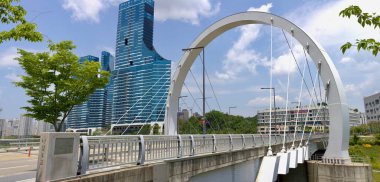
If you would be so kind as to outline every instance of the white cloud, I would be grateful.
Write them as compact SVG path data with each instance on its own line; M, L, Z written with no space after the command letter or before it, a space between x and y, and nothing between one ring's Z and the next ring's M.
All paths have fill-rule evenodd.
M343 57L340 62L344 64L345 63L350 63L354 60L350 57Z
M15 60L13 59L16 58L18 56L17 52L17 48L13 47L6 49L4 52L0 53L0 67L15 67L19 66L18 62Z
M156 5L155 12L155 18L160 21L165 21L170 19L174 20L178 20L191 23L191 24L198 25L201 17L208 17L212 16L216 14L220 11L220 7L221 3L212 4L210 0L190 0L192 1L186 0L157 0Z
M9 73L11 74L8 74L4 77L6 78L13 82L17 82L21 81L21 79L18 75L14 73Z
M261 57L257 52L249 47L252 42L256 40L259 36L260 31L262 26L260 25L246 25L239 29L240 33L240 37L233 45L227 53L226 58L223 62L224 66L223 67L223 72L216 72L216 76L221 79L232 79L236 78L236 75L244 70L247 70L253 73L257 72L256 71L256 67L264 62L265 62L266 58ZM273 4L269 3L257 8L252 7L247 10L250 11L261 11L268 12Z
M213 16L219 12L221 3L217 3L215 4L211 3L211 0L174 0L157 0L155 4L155 15L156 19L160 21L173 20L177 20L181 21L188 22L195 25L199 24L200 18ZM112 6L116 6L120 3L126 0L63 0L63 8L68 11L72 11L72 19L79 21L89 21L97 24L100 20L100 14Z
M121 0L64 0L63 5L64 9L72 12L72 18L79 21L89 21L93 22L98 23L100 20L99 16L101 12L105 10L111 6L114 6L123 1Z
M309 34L316 39L320 43L325 46L338 46L346 42L351 41L355 41L356 38L376 37L380 37L380 32L370 27L364 28L360 26L357 22L354 17L350 19L340 17L339 12L345 8L351 5L359 5L363 11L368 12L375 12L380 15L380 8L378 0L368 0L364 1L350 0L341 0L339 1L329 1L326 3L319 3L323 5L315 6L315 3L311 3L313 7L302 7L302 9L293 12L289 17L290 20L294 21L302 27Z
M301 45L297 45L297 46L292 47L293 51L294 57L291 52L289 51L286 53L276 58L274 58L273 62L273 66L272 71L273 69L273 74L278 75L285 74L289 73L287 72L293 73L296 71L297 67L296 62L295 64L294 58L295 57L299 65L305 60L304 58L304 54L303 49Z
M269 107L270 101L270 99L273 103L273 97L272 97L266 96L268 97L259 97L252 99L248 101L247 105L250 106L256 107L265 106ZM276 100L276 105L279 104L285 103L285 99L282 97L277 95L275 98ZM273 108L273 104L272 102L272 106Z

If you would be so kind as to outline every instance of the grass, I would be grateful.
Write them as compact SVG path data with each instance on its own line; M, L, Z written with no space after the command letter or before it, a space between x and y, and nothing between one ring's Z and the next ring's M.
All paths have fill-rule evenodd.
M373 172L374 182L379 182L380 180L380 172Z
M360 144L362 145L357 144L359 145L354 145L349 148L350 155L359 157L364 159L365 162L371 164L373 169L373 170L380 171L380 146L378 145ZM374 181L379 182L380 182L380 172L373 172ZM364 142L360 142L358 143L362 143Z

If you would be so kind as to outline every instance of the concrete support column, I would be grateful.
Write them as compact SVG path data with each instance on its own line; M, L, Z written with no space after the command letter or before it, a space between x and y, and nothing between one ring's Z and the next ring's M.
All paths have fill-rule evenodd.
M343 164L332 164L322 163L318 161L307 161L308 177L308 182L331 182L335 181L350 182L373 182L372 167L368 164L359 163Z

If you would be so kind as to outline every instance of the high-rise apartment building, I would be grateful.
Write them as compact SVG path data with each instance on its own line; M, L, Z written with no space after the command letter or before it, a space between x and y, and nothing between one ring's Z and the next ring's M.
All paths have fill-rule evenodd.
M0 119L0 137L1 139L4 135L5 137L5 134L7 126L7 121L4 119Z
M19 129L18 134L20 136L27 137L32 135L33 123L33 118L23 115L21 115L20 118L19 123L20 121L19 125Z
M377 93L366 97L364 97L364 100L365 112L367 119L368 122L373 121L380 121L380 93Z
M114 76L114 82L112 116L112 125L120 125L139 124L157 122L163 122L165 114L165 104L170 84L171 68L171 62L160 56L156 51L153 45L154 4L154 0L130 0L119 5L119 10L116 45L116 56Z

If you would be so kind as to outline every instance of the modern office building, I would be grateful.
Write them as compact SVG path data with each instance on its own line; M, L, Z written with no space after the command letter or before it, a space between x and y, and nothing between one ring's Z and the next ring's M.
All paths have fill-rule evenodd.
M364 100L365 112L367 119L368 122L373 121L380 121L380 93L377 93L366 97L364 97Z
M117 31L116 50L116 56L114 76L114 82L112 116L112 124L122 132L124 127L134 124L139 125L146 123L163 123L165 114L165 104L170 84L171 68L171 62L165 59L156 52L153 43L154 6L154 0L129 0L119 5L119 11Z
M102 69L111 73L111 77L109 78L109 82L106 86L104 90L104 95L103 114L103 118L105 125L110 125L112 120L112 108L113 96L114 80L113 76L115 60L114 56L110 53L105 51L103 51L101 55L101 61Z
M104 89L97 89L94 93L89 96L88 101L85 102L81 104L74 106L74 107L68 117L67 122L69 128L75 129L94 128L100 128L104 126L103 115L104 93ZM82 64L86 61L95 62L99 62L99 58L94 56L89 55L80 58L78 63Z
M109 79L109 82L104 88L98 89L92 94L89 97L87 101L82 104L74 106L73 110L71 112L68 117L67 123L69 127L68 130L71 131L75 131L79 129L83 130L90 129L93 131L98 128L104 128L106 125L111 123L112 112L113 90L113 80L112 75ZM108 71L112 73L114 70L114 56L110 53L102 50L101 57L101 62L100 62L102 70ZM89 55L80 58L79 63L83 64L86 60L93 62L99 62L99 58L94 56Z

